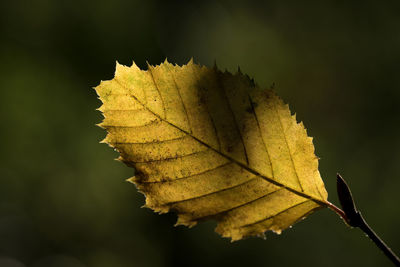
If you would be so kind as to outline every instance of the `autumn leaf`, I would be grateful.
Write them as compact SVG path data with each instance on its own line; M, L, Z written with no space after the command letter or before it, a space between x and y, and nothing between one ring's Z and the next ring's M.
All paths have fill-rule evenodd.
M105 120L99 125L109 132L104 141L120 153L119 159L135 169L135 176L129 179L146 197L146 206L159 213L176 212L178 216L177 225L193 226L200 221L212 218L218 222L216 231L225 237L230 237L233 241L254 235L262 235L268 230L278 233L318 209L328 206L326 191L318 170L318 159L314 153L314 146L302 123L298 123L288 108L273 91L260 89L248 76L240 73L233 74L194 64L192 60L185 66L177 66L166 62L155 67L149 65L146 71L140 70L134 63L130 68L117 64L114 80L103 81L95 89L103 104L100 108Z

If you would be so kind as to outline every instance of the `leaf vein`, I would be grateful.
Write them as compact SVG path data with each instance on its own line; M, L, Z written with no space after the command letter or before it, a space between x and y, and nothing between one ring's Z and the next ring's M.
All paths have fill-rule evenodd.
M254 177L239 184L233 186L209 193L203 194L205 195L196 196L191 198L185 199L178 201L169 202L162 205L167 205L180 204L180 203L189 201L202 198L222 192L230 190L244 185L251 182L260 177L255 176Z
M244 155L248 166L249 162L246 148L244 142L242 134L239 128L239 126L235 115L232 108L231 104L227 95L225 87L223 83L220 79L221 79L220 74L219 76L217 72L217 80L219 85L218 88L222 88L223 95L226 102L228 106L228 108L232 116L235 128L240 137L240 138L244 152Z
M207 106L208 105L204 105L207 113L210 119L211 123L211 125L213 128L218 145L218 150L221 150L221 143L219 138L217 129L215 123ZM195 70L193 69L194 67L192 66L192 69L194 77L196 77L196 80L199 87L200 85L199 78ZM204 88L203 89L202 87L203 91L205 91Z
M152 70L152 66L150 66L147 62L148 66L148 69L153 82L154 86L158 93L160 97L161 102L164 114L164 119L166 119L166 110L164 101L160 91L155 80ZM141 104L145 107L146 107L147 103L144 104L146 105ZM140 104L141 102L135 97Z
M181 95L180 90L176 82L174 73L173 73L169 70L170 73L174 83L176 89L179 97L182 103L183 108L186 116L189 128L190 134L192 134L193 133L190 120L189 117L186 106Z
M129 125L113 125L103 124L99 124L99 126L106 128L138 128L147 127L151 125L160 124L161 124L159 119L157 118L153 120L146 124L140 125L131 126Z
M269 163L271 168L272 178L275 178L274 171L271 158L262 133L260 125L257 114L256 113L254 105L250 95L248 95L249 101L251 106L252 112L254 115L255 121L256 119L257 128L260 134L261 139L267 154Z
M208 149L205 150L197 151L187 154L183 155L178 155L174 157L163 158L161 159L157 159L145 161L129 161L128 159L128 162L143 164L158 162L169 161L171 161L184 158L186 157L193 156L200 153L208 151Z
M251 204L264 198L280 191L286 189L284 188L279 188L274 191L268 192L268 193L257 198L242 204L236 206L222 211L217 212L217 213L201 216L194 219L193 220L195 221L200 220L204 220L205 218L209 218L222 215L234 210Z
M218 166L204 171L186 176L171 180L150 181L141 181L141 183L146 184L163 183L169 183L185 179L194 177L195 176L202 175L209 172L213 171L233 163L232 162L229 162L222 164Z
M183 136L179 137L165 140L160 140L148 142L108 142L113 145L126 144L157 144L169 142L180 140L185 138L185 136Z
M236 228L248 227L259 223L260 223L264 222L281 214L287 212L292 209L299 206L304 204L311 200L306 200L304 201L303 201L287 208L275 214L262 219L255 222L243 225L242 225Z
M284 139L285 142L289 152L291 162L297 179L300 187L301 191L304 192L304 190L301 183L296 167L293 159L291 150L286 137L286 133L284 129L281 117L276 106L276 103L272 101L273 102L274 110L277 115L280 126L283 133Z

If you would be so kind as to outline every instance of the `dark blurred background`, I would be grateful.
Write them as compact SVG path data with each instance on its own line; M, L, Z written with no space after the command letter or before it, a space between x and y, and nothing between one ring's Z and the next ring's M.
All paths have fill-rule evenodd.
M251 238L233 243L218 236L213 230L215 222L202 223L194 228L174 227L175 215L158 215L147 209L140 209L145 199L134 186L124 181L135 171L114 160L117 153L99 141L105 137L105 131L95 126L103 117L95 109L101 105L92 87L113 77L116 60L129 66L134 61L144 69L148 60L150 64L159 64L167 57L169 61L182 64L194 57L195 62L210 66L216 61L220 68L236 71L238 65L262 86L267 87L274 83L277 92L305 124L314 140L317 154L320 158L320 171L333 203L337 203L335 176L338 171L346 178L367 221L395 251L400 252L400 193L400 126L399 122L400 80L400 5L398 1L305 1L204 1L187 2L154 0L132 1L53 1L49 0L21 1L1 1L0 8L0 112L2 149L0 165L0 267L45 267L213 266L392 266L388 259L357 229L350 230L330 209L319 211L278 236L269 232L266 240Z

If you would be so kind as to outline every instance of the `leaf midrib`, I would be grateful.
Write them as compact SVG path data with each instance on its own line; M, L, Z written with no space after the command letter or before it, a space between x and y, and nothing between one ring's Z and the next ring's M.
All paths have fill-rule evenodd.
M115 77L114 79L120 86L126 90L132 98L133 98L141 105L155 116L166 123L184 133L190 136L198 142L210 149L234 163L238 165L251 173L260 177L268 182L283 188L287 189L287 190L300 196L313 201L322 206L329 206L329 202L314 198L314 197L299 191L295 189L273 180L273 178L263 175L257 171L227 155L215 149L206 143L191 134L178 126L170 122L163 118L158 114L144 104L134 95L130 93L128 88ZM164 111L165 113L165 108Z

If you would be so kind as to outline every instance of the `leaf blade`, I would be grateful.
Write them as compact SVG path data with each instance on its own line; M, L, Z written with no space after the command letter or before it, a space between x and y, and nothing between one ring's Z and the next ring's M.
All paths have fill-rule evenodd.
M100 108L105 116L103 126L109 131L105 141L121 153L120 159L137 170L138 175L130 180L146 195L146 206L161 213L173 210L178 214L178 224L193 226L200 220L212 218L218 221L217 232L236 241L248 235L258 235L268 230L279 232L315 210L327 206L327 194L318 170L318 160L314 153L312 139L308 137L303 125L298 123L285 104L271 90L261 90L246 75L225 73L197 65L191 62L181 67L166 62L156 67L149 66L148 71L143 71L135 66L125 67L117 64L115 78L95 88L104 105ZM116 116L117 112L105 112L109 106L115 108L127 109L124 116ZM121 104L107 102L118 99L117 95L124 95ZM126 96L131 97L132 103L127 103Z

